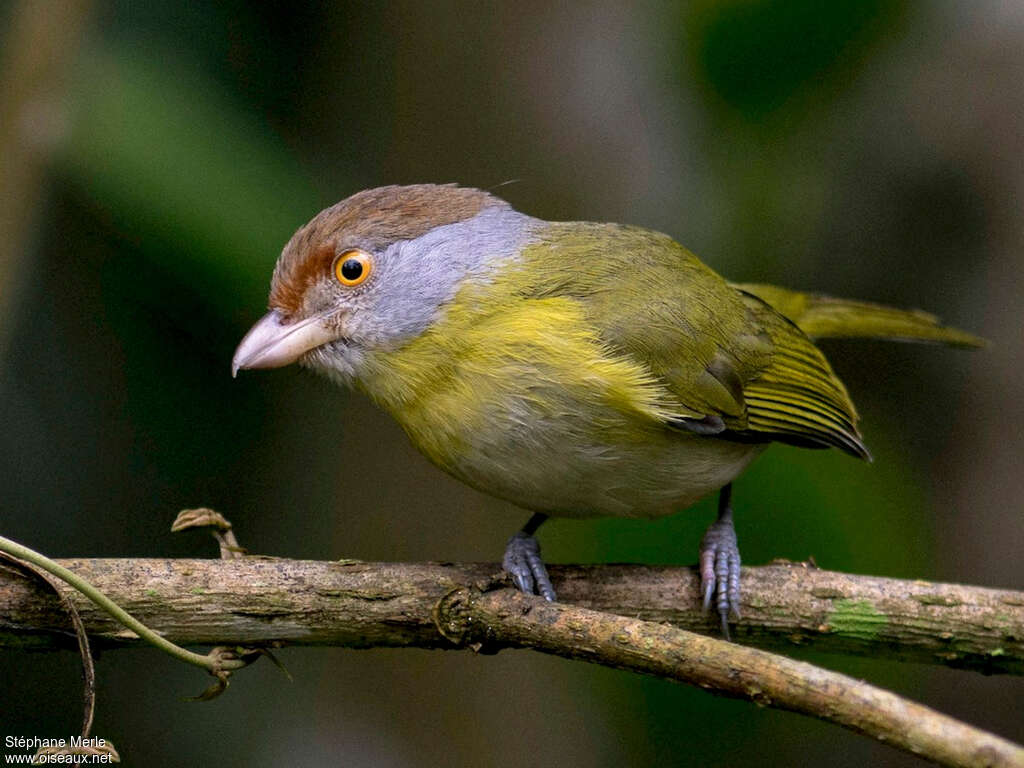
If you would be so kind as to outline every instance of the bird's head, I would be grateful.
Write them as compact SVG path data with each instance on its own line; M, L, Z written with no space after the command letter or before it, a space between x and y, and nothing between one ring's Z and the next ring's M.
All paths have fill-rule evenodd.
M534 220L515 211L505 202L483 191L450 185L388 186L360 192L323 211L296 232L281 253L272 277L268 313L245 335L234 355L231 370L280 367L296 361L345 381L357 378L365 353L394 348L428 329L467 278L485 276L517 256Z

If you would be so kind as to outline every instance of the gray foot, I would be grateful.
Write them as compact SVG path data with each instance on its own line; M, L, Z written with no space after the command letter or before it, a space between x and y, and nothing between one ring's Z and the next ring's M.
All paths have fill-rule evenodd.
M710 609L713 597L721 622L723 635L729 640L728 622L730 614L740 618L739 598L740 556L730 509L728 514L724 514L707 529L700 546L700 568L703 596L703 604L705 612Z
M511 576L516 586L526 594L538 594L553 603L556 598L555 593L546 568L541 558L539 544L535 536L519 530L508 542L503 559L503 567Z

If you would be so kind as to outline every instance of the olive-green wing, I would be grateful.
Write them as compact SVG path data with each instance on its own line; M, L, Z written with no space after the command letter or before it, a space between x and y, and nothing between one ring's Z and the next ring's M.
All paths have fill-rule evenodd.
M751 437L770 436L784 442L837 447L857 457L871 459L856 427L858 416L845 388L821 352L796 325L776 312L759 298L751 294L739 292L754 321L762 327L771 339L773 349L770 362L744 385L744 396L747 407L747 428L740 433Z
M709 271L689 273L687 289L676 300L678 317L671 326L664 322L666 296L657 296L653 310L647 302L632 310L629 334L620 331L608 339L614 347L647 366L686 409L702 415L673 420L670 425L702 434L754 442L780 441L808 447L837 447L859 458L871 458L856 428L857 414L845 388L819 349L798 327L759 298L733 288Z
M525 297L568 296L582 302L588 319L610 351L643 365L673 398L678 417L669 421L669 426L722 438L760 442L775 440L811 446L835 446L860 457L868 456L855 427L856 415L846 391L819 350L800 329L755 295L736 289L676 242L658 233L630 227L579 223L551 224L546 238L524 250L524 263L513 290Z
M568 297L580 302L589 321L611 353L623 355L647 368L672 396L680 419L697 424L708 417L711 431L722 431L721 418L728 417L735 426L745 426L746 413L743 401L743 383L767 363L771 347L769 340L744 325L745 309L739 293L671 238L648 230L617 225L569 222L549 224L541 240L524 248L521 269L504 273L511 284L507 289L525 298Z

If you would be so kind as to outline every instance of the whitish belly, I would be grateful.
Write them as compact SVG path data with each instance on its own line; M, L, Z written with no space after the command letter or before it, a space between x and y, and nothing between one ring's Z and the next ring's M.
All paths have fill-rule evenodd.
M479 445L456 465L443 468L466 483L486 493L504 499L526 509L558 516L578 517L601 516L656 517L679 511L735 479L766 446L741 443L665 430L647 433L643 439L631 444L608 445L596 440L579 443L565 440L538 441L535 434L518 441L513 433L497 444Z

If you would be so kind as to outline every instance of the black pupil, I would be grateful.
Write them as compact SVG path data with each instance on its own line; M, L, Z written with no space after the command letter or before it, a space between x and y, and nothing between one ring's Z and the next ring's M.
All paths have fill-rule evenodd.
M346 280L352 281L356 280L362 275L363 269L362 263L356 259L348 259L341 265L341 273Z

